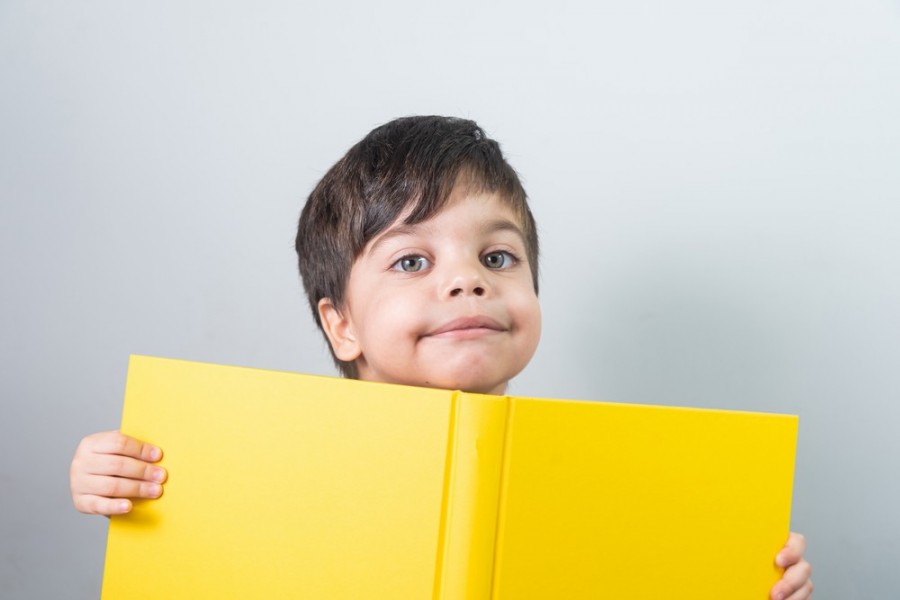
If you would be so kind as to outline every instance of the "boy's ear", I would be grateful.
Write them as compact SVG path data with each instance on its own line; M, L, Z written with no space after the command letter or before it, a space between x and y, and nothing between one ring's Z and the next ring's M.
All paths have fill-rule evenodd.
M361 354L361 349L356 339L350 319L345 317L329 298L322 298L318 303L318 312L323 329L337 358L346 362L351 362L357 359Z

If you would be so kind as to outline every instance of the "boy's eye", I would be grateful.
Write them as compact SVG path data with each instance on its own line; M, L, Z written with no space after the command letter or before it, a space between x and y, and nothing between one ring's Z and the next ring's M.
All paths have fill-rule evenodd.
M515 257L507 251L495 251L484 255L482 259L483 264L490 269L500 269L512 266L515 262Z
M406 272L417 272L426 268L430 265L430 261L424 257L420 256L411 255L403 257L396 262L392 267L395 270Z

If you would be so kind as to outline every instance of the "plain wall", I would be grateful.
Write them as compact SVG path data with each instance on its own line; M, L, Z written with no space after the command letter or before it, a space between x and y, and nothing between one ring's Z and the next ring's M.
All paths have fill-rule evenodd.
M900 159L900 3L875 0L565 2L175 2L32 2L0 1L0 382L0 594L5 598L95 598L99 595L107 522L75 513L68 494L68 464L81 436L118 425L128 356L133 353L333 375L326 348L309 315L294 266L293 235L303 200L324 171L373 126L406 114L450 114L474 118L499 142L525 181L542 234L544 336L538 355L510 389L521 394L797 413L801 418L792 527L807 534L818 599L892 598L900 587L900 522L893 513L900 499Z

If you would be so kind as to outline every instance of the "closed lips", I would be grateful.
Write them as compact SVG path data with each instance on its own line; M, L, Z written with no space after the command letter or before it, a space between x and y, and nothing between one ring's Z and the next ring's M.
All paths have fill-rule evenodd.
M497 331L505 331L504 327L493 318L483 317L468 317L455 319L428 333L429 337L453 332L479 329Z

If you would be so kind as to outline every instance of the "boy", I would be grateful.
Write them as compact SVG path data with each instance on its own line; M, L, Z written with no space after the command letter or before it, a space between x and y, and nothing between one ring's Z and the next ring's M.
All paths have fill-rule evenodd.
M301 275L314 317L326 338L338 369L348 378L503 395L509 380L521 371L533 356L540 336L540 310L538 302L538 241L535 223L519 180L496 144L472 121L440 117L410 117L393 121L373 130L330 169L313 191L301 215L296 243ZM109 515L129 512L132 498L159 498L167 472L153 464L161 458L161 450L113 431L85 437L77 450L71 467L71 489L76 508L83 512ZM775 561L787 570L772 591L772 598L798 600L811 597L810 566L802 557L805 547L802 536L793 534Z

